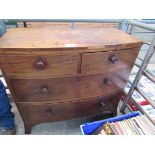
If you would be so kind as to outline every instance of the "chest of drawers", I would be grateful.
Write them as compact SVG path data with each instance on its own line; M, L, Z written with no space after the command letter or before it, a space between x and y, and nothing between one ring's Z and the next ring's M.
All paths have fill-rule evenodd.
M125 85L130 71L135 61L142 43L140 40L113 28L78 28L74 29L68 28L17 28L15 29L10 29L0 40L0 65L6 81L16 104L24 122L26 133L30 133L32 126L36 124L44 122L59 121L92 115L99 113L104 113L105 111L116 112L118 97ZM104 102L104 106L100 103Z

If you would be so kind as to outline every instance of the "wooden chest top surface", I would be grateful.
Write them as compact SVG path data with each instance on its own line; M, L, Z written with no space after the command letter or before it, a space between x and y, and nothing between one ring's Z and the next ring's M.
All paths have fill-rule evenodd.
M52 28L48 27L50 28L23 28L9 29L5 35L0 38L0 49L34 49L38 48L43 49L58 49L56 48L63 49L74 48L74 49L78 48L83 49L90 49L99 48L101 49L114 47L112 48L118 48L119 46L119 49L136 47L142 44L142 42L138 39L123 32L117 29L113 28L61 28Z

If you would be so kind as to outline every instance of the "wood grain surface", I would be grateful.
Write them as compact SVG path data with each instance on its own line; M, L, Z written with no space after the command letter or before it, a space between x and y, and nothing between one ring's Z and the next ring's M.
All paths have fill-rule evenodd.
M64 78L44 79L10 79L10 82L13 90L16 97L19 102L33 102L52 101L54 102L59 101L63 102L82 99L88 99L92 97L106 96L121 90L123 89L126 83L128 75L129 70L122 70L124 71L119 71L105 74L93 75L69 77Z
M112 71L116 71L122 69L128 69L132 67L139 52L139 48L134 48L130 49L114 51L104 52L84 53L82 54L82 58L81 71L82 74L87 74L104 73Z
M98 48L113 47L117 48L119 47L120 49L124 47L129 48L137 46L137 44L142 44L142 42L138 39L125 33L113 28L74 28L76 29L68 28L52 28L49 27L45 28L31 28L25 29L27 28L10 29L4 36L0 38L0 49L3 48L10 49L8 48L15 49L26 48L24 49L35 48L80 48L78 47L89 49Z
M70 54L66 55L64 54L58 55L54 54L56 55L47 54L49 55L41 54L39 55L1 55L0 58L0 63L1 63L3 68L5 68L5 74L8 76L21 76L24 78L29 77L33 78L34 77L41 77L41 78L47 75L48 75L48 77L60 76L69 75L73 75L77 74L78 70L79 61L80 57L78 54Z
M23 118L26 131L28 134L31 132L31 128L35 125L40 123L49 122L60 121L77 118L77 117L94 116L97 114L101 114L103 115L106 113L112 114L116 113L116 109L119 99L119 97L120 93L116 93L115 95L107 97L101 98L98 97L98 98L80 101L72 102L60 103L54 104L43 102L42 104L38 105L36 105L32 103L28 103L20 104L19 110L20 110L22 118Z

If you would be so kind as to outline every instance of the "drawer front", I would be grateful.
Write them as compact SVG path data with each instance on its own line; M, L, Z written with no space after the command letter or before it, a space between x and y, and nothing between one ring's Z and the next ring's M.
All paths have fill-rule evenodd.
M101 74L95 75L90 75L74 77L61 78L45 79L11 79L9 80L13 91L15 95L15 96L19 102L32 102L53 101L62 101L62 102L82 99L94 97L111 94L121 90L125 85L128 76L128 72L129 71L125 70L124 71L120 71L116 72L108 73L105 75Z
M24 121L31 122L36 122L34 123L41 122L60 121L68 119L71 119L79 117L94 115L108 113L113 113L117 108L116 109L118 102L118 98L116 98L120 95L117 94L117 97L105 98L107 99L98 98L96 99L86 100L78 102L74 102L58 103L55 104L49 103L48 104L43 102L39 105L31 103L32 104L28 103L20 104L20 109L18 110L22 111L21 115L22 114ZM101 104L101 101L105 101L106 104Z
M138 48L132 48L134 49L129 49L116 51L102 52L90 53L86 53L82 54L82 58L81 73L83 74L100 73L119 70L121 69L130 68L132 67L138 54L139 50Z
M19 77L17 76L28 77L40 77L52 76L56 76L77 74L78 68L79 59L79 55L78 54L62 55L52 55L48 54L50 55L37 55L39 56L33 55L19 55L21 56L14 55L4 56L0 56L0 61L2 66L4 70L6 75L8 76Z

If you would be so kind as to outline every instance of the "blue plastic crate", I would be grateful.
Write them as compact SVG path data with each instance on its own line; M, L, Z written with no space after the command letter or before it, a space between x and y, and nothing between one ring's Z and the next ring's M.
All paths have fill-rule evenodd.
M89 123L86 123L80 126L81 131L83 135L89 135L95 130L105 123L107 122L112 123L110 122L115 122L119 121L133 117L140 115L140 112L135 112L131 113L124 115L111 118L103 120L93 122Z

